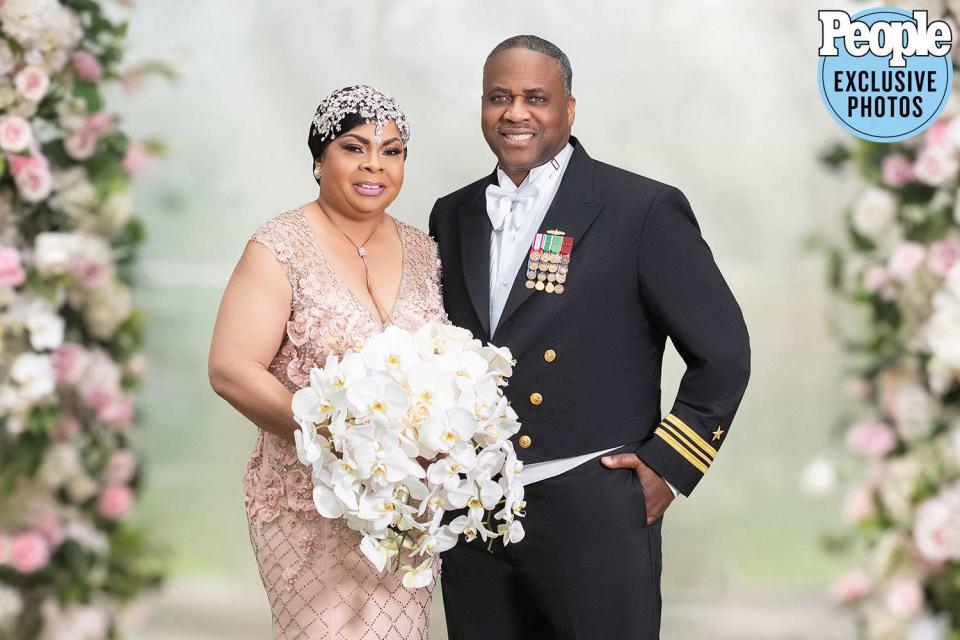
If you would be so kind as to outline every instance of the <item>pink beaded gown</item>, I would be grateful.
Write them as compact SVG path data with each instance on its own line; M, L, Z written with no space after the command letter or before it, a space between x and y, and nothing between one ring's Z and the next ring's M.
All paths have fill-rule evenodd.
M379 573L359 550L359 535L345 526L342 520L325 519L314 510L310 470L299 462L293 445L261 429L242 481L251 542L271 608L274 640L426 640L432 587L410 590L401 585L401 573ZM356 298L322 253L306 214L300 208L282 213L262 224L250 238L266 246L285 268L292 288L292 306L283 341L268 370L292 392L309 385L310 368L323 365L328 354L339 354L383 328L379 318ZM431 320L446 321L439 285L439 264L435 242L424 233L397 220L403 255L402 272L397 298L388 323L413 331Z

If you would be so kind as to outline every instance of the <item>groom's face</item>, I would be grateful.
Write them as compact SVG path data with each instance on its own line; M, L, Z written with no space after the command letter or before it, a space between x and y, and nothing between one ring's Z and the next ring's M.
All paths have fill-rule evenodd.
M484 70L481 121L484 137L499 161L500 167L516 182L522 181L528 171L547 162L563 148L569 138L575 115L575 99L565 96L558 62L547 55L521 48L504 50L491 58Z

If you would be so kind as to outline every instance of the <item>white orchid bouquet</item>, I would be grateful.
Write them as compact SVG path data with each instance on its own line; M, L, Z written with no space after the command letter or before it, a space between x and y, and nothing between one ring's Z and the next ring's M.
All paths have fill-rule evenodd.
M519 477L522 466L509 439L521 426L502 391L512 373L513 359L509 349L482 345L468 330L432 321L413 333L391 325L341 356L329 355L324 367L311 370L310 385L296 392L291 402L299 428L295 435L299 462L312 467L313 499L318 512L326 518L344 518L348 527L362 534L360 549L379 571L404 571L403 584L409 588L424 587L433 580L433 566L440 553L453 547L461 535L469 541L479 537L490 544L499 537L505 546L523 539L524 489ZM468 509L446 525L441 522L446 510Z

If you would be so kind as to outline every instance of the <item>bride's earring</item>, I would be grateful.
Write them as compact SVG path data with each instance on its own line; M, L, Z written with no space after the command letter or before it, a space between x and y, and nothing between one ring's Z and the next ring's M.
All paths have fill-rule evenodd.
M322 177L322 172L323 174L322 168L318 165L319 166L315 166L314 173L315 178L318 180Z

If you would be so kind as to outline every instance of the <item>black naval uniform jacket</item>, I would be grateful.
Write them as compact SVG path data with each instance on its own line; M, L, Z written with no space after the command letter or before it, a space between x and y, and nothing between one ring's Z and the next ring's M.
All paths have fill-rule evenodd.
M557 294L525 287L527 259L519 268L497 328L489 327L489 264L491 225L486 211L485 188L496 183L496 172L437 200L430 216L429 232L439 245L444 303L450 322L470 330L477 339L510 349L517 363L505 393L523 425L513 440L520 458L528 463L553 460L636 442L637 456L685 495L689 495L713 462L728 433L749 379L749 336L739 307L716 265L686 198L679 189L592 159L574 136L569 139L575 149L538 233L558 229L574 239L564 292ZM674 405L665 417L660 412L660 380L665 341L668 335L687 366Z

